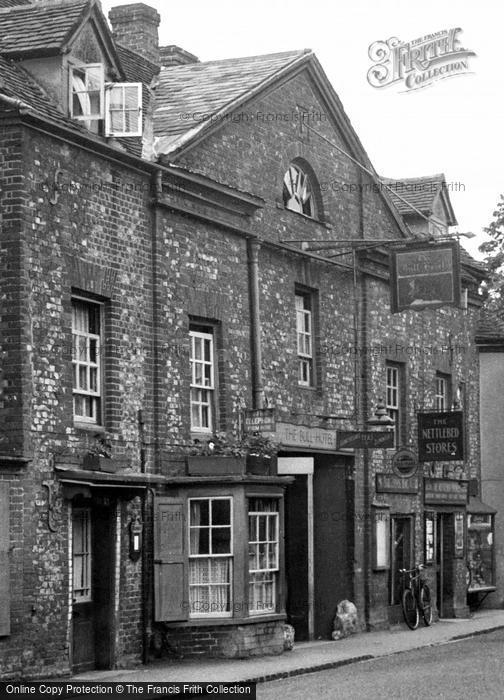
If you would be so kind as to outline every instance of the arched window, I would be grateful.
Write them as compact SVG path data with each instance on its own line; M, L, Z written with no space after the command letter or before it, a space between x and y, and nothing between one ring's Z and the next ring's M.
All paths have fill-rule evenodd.
M284 177L283 186L283 201L286 208L313 218L317 217L315 198L313 188L310 181L310 177L297 163L291 163Z

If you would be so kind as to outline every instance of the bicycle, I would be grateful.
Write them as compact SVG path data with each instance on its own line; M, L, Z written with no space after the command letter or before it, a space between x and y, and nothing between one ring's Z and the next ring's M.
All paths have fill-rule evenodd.
M430 589L427 583L422 577L422 572L425 566L418 563L412 570L402 569L399 570L403 581L403 590L401 600L403 614L406 624L411 630L417 629L421 612L423 621L426 626L430 626L433 618Z

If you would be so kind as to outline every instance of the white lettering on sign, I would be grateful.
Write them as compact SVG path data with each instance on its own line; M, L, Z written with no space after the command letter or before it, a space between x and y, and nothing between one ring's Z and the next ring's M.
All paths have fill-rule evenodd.
M277 423L276 430L276 441L283 445L288 446L302 447L329 450L336 450L336 431L291 424L285 423Z

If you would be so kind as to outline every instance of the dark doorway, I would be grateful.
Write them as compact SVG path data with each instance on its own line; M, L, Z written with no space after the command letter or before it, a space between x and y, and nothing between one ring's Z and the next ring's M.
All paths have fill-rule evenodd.
M437 532L437 601L438 613L440 617L453 617L454 611L453 566L454 538L454 516L450 513L438 513Z
M338 603L346 599L353 600L352 584L353 542L353 514L349 505L353 501L346 479L347 466L344 459L317 455L315 459L314 482L314 594L315 609L314 614L314 639L330 639Z
M285 553L287 594L286 609L289 623L294 627L296 640L300 641L309 639L308 622L308 532L307 475L295 475L295 481L286 489L285 506Z
M414 544L413 540L414 526L414 521L413 516L394 515L391 519L391 557L390 590L390 609L389 618L391 623L396 623L402 620L401 604L402 588L402 578L399 572L402 569L412 569L414 565Z
M72 619L72 669L75 673L89 670L111 668L113 661L113 648L112 621L113 607L114 537L115 527L112 508L108 503L103 505L83 501L74 503L72 509L72 546L73 596Z

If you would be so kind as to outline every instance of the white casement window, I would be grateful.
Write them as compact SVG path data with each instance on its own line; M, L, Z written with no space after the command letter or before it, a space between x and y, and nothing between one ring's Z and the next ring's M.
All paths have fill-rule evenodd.
M435 381L435 406L436 410L441 411L449 411L449 381L447 377L439 375L437 375Z
M291 164L285 174L283 184L283 201L286 208L296 212L301 213L311 218L315 217L315 207L313 193L309 176L297 165Z
M298 383L303 386L313 386L313 337L312 320L311 299L309 294L296 294L295 298L296 318L297 347L298 363Z
M386 366L386 407L388 415L394 420L394 442L395 446L399 446L400 438L400 422L401 418L400 411L400 372L398 367L392 366Z
M91 520L89 508L75 508L72 514L72 556L73 578L73 601L78 603L91 601L92 597L91 570Z
M213 426L214 394L215 390L214 377L214 338L212 333L190 330L190 340L191 344L190 353L191 375L190 403L191 417L191 430L201 432L212 432Z
M103 119L104 115L104 69L103 64L97 63L70 67L70 116L75 119L81 120L90 123L95 120Z
M230 617L232 608L232 550L233 544L232 521L232 499L228 497L217 497L213 498L189 498L189 604L191 617Z
M249 614L259 614L270 613L276 611L277 580L279 569L279 522L278 501L270 498L250 498L249 503L248 519L249 524Z
M72 331L73 401L74 419L79 422L99 424L101 419L101 305L81 299L72 299Z
M142 136L142 83L115 83L106 85L105 98L105 136L112 136L121 137L130 136Z

